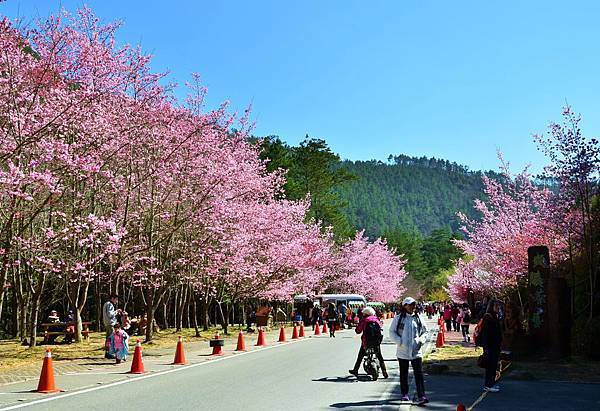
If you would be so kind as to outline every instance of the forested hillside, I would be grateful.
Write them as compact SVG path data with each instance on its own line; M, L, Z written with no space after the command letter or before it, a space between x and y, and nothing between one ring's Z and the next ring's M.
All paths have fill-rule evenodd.
M379 236L390 230L415 231L428 236L434 229L445 228L456 231L458 227L457 211L461 211L469 216L474 217L473 199L483 196L482 171L472 172L465 167L445 160L424 157L418 158L401 155L388 157L388 162L374 161L343 161L341 167L358 178L355 181L336 187L341 199L346 202L345 213L353 226L364 228L369 236Z
M453 272L455 262L464 254L452 243L459 236L457 212L461 211L471 217L476 217L473 205L473 199L483 197L482 172L471 172L466 167L444 160L423 157L415 158L403 155L390 156L386 163L379 161L341 161L338 155L332 152L325 141L307 136L298 146L289 146L274 135L261 140L261 157L268 162L268 170L285 169L287 179L283 195L289 199L303 199L310 193L311 203L307 217L322 220L325 226L331 226L338 242L343 241L357 229L362 230L373 240L378 237L383 237L405 261L409 276L406 283L412 295L426 295L432 297L438 291L436 299L444 299L444 287L448 276ZM497 174L489 172L490 177L498 178Z

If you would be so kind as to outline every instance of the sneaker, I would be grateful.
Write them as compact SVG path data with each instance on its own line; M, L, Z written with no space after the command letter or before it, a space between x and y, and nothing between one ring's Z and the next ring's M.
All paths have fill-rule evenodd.
M401 401L406 402L410 401L410 399L408 395L404 395L401 397Z
M488 387L484 386L484 391L494 393L496 393L500 391L500 388L498 386Z
M417 403L418 405L422 405L427 403L429 402L427 398L424 396L418 398Z

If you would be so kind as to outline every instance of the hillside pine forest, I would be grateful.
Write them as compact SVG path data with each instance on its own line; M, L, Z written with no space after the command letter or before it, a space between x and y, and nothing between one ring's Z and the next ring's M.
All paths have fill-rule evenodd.
M329 148L324 140L307 137L297 146L290 146L276 136L255 139L262 142L262 158L269 161L268 170L282 169L286 171L287 182L284 188L286 198L296 200L304 198L310 192L311 204L308 217L322 220L326 226L331 226L337 239L344 240L356 229L363 229L370 238L383 237L407 259L406 269L409 273L406 283L409 292L426 295L435 298L444 296L443 288L455 262L463 254L452 243L452 239L460 238L457 212L461 212L472 218L478 218L472 204L474 199L483 197L482 171L471 171L466 167L447 160L401 155L390 155L386 162L374 160L368 161L343 160ZM495 172L485 172L489 177L498 177Z

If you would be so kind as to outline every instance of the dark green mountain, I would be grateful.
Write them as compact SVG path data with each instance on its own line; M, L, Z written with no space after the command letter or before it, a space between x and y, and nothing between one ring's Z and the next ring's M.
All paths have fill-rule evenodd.
M482 172L469 171L467 167L446 160L423 157L419 158L399 155L389 157L388 162L374 161L344 161L339 165L358 179L335 188L341 199L347 204L344 210L352 226L363 228L370 237L375 237L396 229L428 235L434 230L444 228L455 232L460 225L456 213L460 211L471 217L477 217L473 204L474 198L483 198ZM494 172L485 172L492 177L498 177Z

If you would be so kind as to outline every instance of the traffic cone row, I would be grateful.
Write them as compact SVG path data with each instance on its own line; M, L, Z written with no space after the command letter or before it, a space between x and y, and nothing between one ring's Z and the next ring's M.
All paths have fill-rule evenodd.
M286 342L285 331L283 326L281 326L280 329L279 339L278 342Z
M213 351L211 355L214 356L219 356L223 355L222 348L222 346L218 344L215 344L213 347ZM217 332L214 337L214 340L221 340L219 333Z
M185 354L183 346L182 338L183 337L179 336L174 360L172 364L175 365L184 365L187 363L185 358Z
M132 363L131 368L129 373L134 374L141 374L145 373L142 356L142 350L140 340L138 339L136 343L133 360Z
M438 332L436 342L436 348L440 348L444 347L444 337L442 332Z
M62 391L56 388L53 369L51 350L47 349L45 355L38 385L36 392L43 393L54 393ZM142 349L139 338L136 343L132 364L129 373L134 374L142 374L146 372L143 364ZM179 335L173 365L187 365L182 338ZM238 335L237 347L235 351L239 352L246 351L244 333L240 331ZM300 333L294 324L292 339L297 339L305 336L303 323L300 323ZM257 346L266 346L264 330L260 327L258 337ZM212 355L223 355L222 348L220 345L214 345ZM280 327L279 342L285 342L285 331L283 326ZM318 322L315 327L315 335L321 334ZM326 322L323 325L323 332L326 333L327 329ZM219 340L221 339L218 333L216 333L214 339Z
M267 345L265 339L264 330L261 328L259 328L258 336L258 340L257 341L256 346L265 346Z
M51 351L48 349L45 354L42 368L38 385L36 392L43 393L54 393L62 391L56 388L55 383L52 362L52 358Z
M240 352L246 351L245 342L244 336L242 331L240 331L238 335L238 337L237 346L235 351Z

